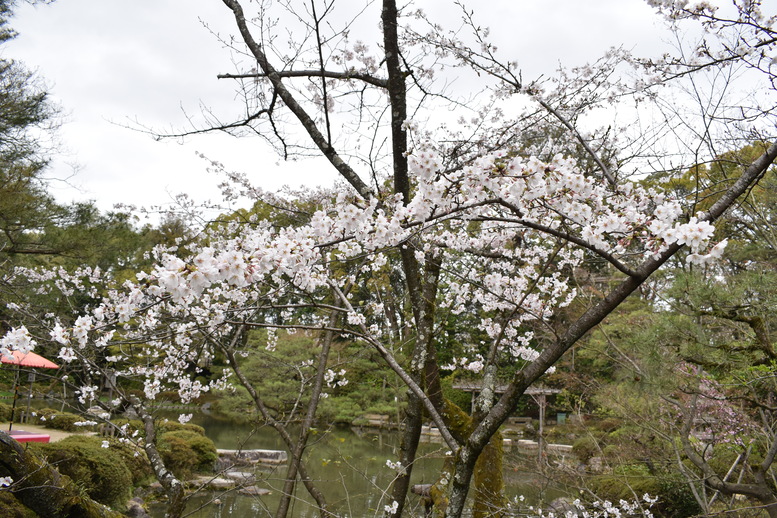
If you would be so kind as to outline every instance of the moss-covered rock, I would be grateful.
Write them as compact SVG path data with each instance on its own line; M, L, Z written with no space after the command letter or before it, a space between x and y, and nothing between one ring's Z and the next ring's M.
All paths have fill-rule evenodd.
M54 443L33 445L61 474L68 476L94 500L110 506L122 505L129 499L132 486L133 477L121 454L114 449L102 447L103 438L75 435Z
M0 490L0 509L4 518L38 518L38 515L33 511L17 500L13 494L9 491Z
M119 518L119 514L89 498L81 487L77 486L68 476L62 474L34 453L32 449L39 450L41 445L24 448L7 434L0 432L0 457L3 461L0 465L0 476L10 476L13 480L12 489L16 498L39 516L54 517L63 516L85 518Z

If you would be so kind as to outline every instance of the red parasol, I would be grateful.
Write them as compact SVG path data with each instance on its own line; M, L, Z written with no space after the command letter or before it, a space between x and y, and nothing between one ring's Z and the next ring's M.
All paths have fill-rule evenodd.
M20 351L12 351L13 359L4 354L0 353L0 360L2 363L35 368L46 368L55 369L59 368L56 364L45 358L33 352L24 353Z
M45 358L33 352L24 353L20 351L11 351L12 357L7 356L6 354L0 353L0 362L5 364L16 365L17 369L14 384L14 396L10 421L9 426L9 434L11 431L15 414L16 404L18 396L19 367L21 367L59 369L57 365ZM28 401L27 405L29 413L30 400L32 393L32 382L34 376L30 380L30 392L28 395Z

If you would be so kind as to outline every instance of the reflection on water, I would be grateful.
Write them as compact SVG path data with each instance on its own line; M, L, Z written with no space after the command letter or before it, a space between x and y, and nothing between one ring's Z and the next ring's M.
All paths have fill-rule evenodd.
M400 437L397 432L385 431L378 433L374 431L360 433L347 428L332 428L324 430L314 430L304 459L311 477L327 499L330 509L340 516L356 517L381 516L390 499L384 492L390 485L395 473L386 464L387 460L397 461ZM257 486L270 489L273 493L263 496L250 496L229 492L203 492L192 497L186 510L195 518L248 517L272 516L277 506L286 468L281 467L263 467L257 471ZM249 425L240 425L199 413L190 421L204 427L208 436L222 449L286 449L274 429L268 427L253 428ZM446 446L438 444L422 444L419 450L419 458L413 471L413 484L433 483L439 478ZM509 469L505 472L509 496L520 494L529 496L537 492L536 477ZM289 518L310 518L318 516L304 487L300 483ZM409 503L416 508L413 516L423 516L417 497L412 495ZM161 518L164 514L164 506L152 506L152 515Z

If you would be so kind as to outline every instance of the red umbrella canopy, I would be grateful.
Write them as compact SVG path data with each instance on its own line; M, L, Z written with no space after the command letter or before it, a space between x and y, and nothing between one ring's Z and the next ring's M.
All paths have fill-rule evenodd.
M41 368L58 369L58 365L35 353L31 352L26 353L19 351L12 351L11 353L14 357L8 357L7 355L0 353L0 361L5 364L9 364L35 368Z

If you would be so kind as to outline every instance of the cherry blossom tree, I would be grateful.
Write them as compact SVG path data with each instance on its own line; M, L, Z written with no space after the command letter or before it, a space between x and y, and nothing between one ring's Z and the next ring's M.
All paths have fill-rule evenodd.
M70 324L53 314L39 320L49 335L19 325L0 340L3 349L29 349L43 339L60 344L62 361L84 361L95 374L109 368L120 378L142 383L146 400L154 400L162 390L175 388L185 402L229 381L226 376L208 385L193 379L192 372L218 354L226 356L238 382L246 382L239 369L242 339L251 328L320 330L324 344L339 333L375 350L408 388L403 445L385 512L392 517L403 514L423 420L434 421L450 451L450 459L431 492L438 513L460 517L472 487L475 516L501 516L504 512L499 429L528 387L553 367L557 360L671 258L681 253L691 265L715 261L726 246L725 236L716 236L714 222L757 182L777 156L772 116L767 103L771 94L772 20L761 15L758 2L734 3L733 18L718 17L709 5L688 6L687 2L652 2L680 35L686 22L701 22L702 40L689 58L682 53L645 61L615 49L589 66L563 71L554 79L524 82L516 63L502 60L472 11L461 5L462 30L450 33L422 12L384 0L344 22L335 16L335 2L315 2L284 14L292 40L283 39L269 5L222 0L234 18L239 37L227 41L245 60L243 70L220 76L235 80L245 101L245 116L227 124L212 119L194 130L260 134L286 156L315 153L324 156L345 182L302 210L251 188L248 180L236 174L231 192L252 193L283 211L300 213L296 224L280 225L260 217L215 228L187 252L157 248L153 268L115 286L99 272L18 272L64 294L92 290L95 302ZM670 172L720 156L719 149L756 136L764 143L760 156L723 181L704 208L639 182L657 169ZM476 375L482 389L469 415L443 397L439 376L453 369ZM577 275L594 263L615 272L610 291L573 307L579 293ZM322 515L329 513L325 499L307 479L301 459L306 437L296 440L276 426L294 454L284 493L290 498L298 477L314 496ZM636 118L600 129L587 121L594 110L621 106ZM313 418L316 403L337 376L327 370L323 345L307 416ZM766 85L750 104L724 102L739 85L732 68L748 71L742 90ZM350 28L364 22L381 25L381 38L371 44L349 40ZM449 73L479 76L478 92L455 92L444 83ZM180 484L159 464L155 472L176 498L171 517L182 511ZM694 90L706 78L728 76L708 91ZM154 463L153 429L148 427L143 447ZM127 393L124 397L144 416L142 399ZM356 285L375 295L363 300L350 293ZM375 279L394 273L395 285L386 287ZM79 391L88 400L98 388L87 383ZM250 394L264 417L262 395ZM445 331L442 322L468 322ZM497 394L496 383L506 383L507 391ZM648 119L644 105L660 115ZM440 112L461 114L449 121ZM677 90L677 104L667 102Z

